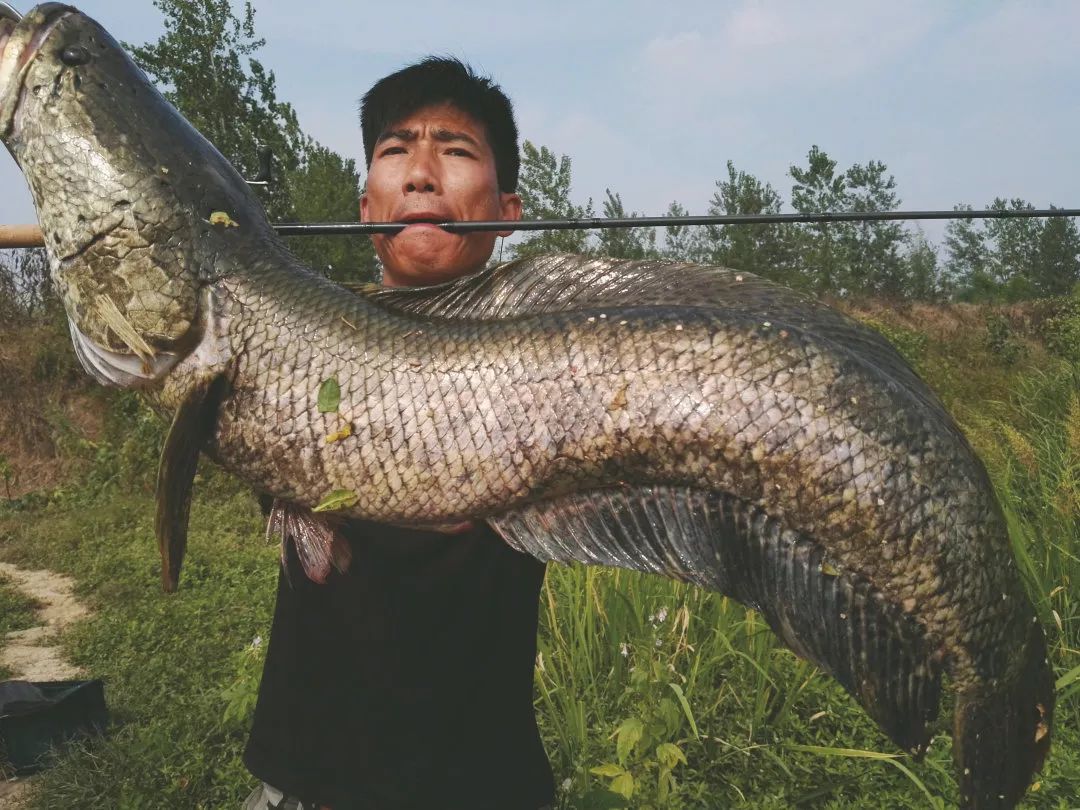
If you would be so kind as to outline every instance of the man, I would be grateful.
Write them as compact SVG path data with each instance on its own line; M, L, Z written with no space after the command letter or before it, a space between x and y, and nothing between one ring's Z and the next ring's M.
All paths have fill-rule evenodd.
M342 810L537 810L554 802L553 777L536 728L532 699L539 589L544 565L507 547L485 524L464 524L445 534L353 521L344 530L353 552L350 570L320 586L307 580L292 559L291 584L281 575L271 638L245 763L265 784L244 807L321 807ZM417 221L396 235L372 237L387 286L414 286L443 282L480 270L491 256L497 234L454 235L433 226L430 221L519 219L517 130L509 100L496 85L453 59L429 58L378 81L362 100L361 119L369 175L360 210L362 221Z

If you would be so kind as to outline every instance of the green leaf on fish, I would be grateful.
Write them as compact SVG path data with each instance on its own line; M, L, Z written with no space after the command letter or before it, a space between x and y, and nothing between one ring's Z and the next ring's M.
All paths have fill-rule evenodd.
M323 413L330 413L337 412L340 404L340 387L336 378L332 377L323 381L320 386L318 393L317 403L319 411Z
M345 489L339 489L331 492L323 498L321 502L312 509L313 512L333 511L342 509L346 509L354 505L358 500L358 496L354 491Z

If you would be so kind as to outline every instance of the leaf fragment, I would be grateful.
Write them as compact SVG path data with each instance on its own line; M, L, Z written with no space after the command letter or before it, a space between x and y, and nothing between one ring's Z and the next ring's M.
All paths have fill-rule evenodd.
M228 213L223 211L215 211L210 214L209 219L210 224L215 225L220 225L226 227L239 227L238 223L232 219Z
M352 435L352 427L351 423L346 423L343 427L325 437L325 443L331 443L340 441Z
M333 511L350 508L358 502L358 496L354 491L346 489L339 489L332 491L323 498L318 505L312 508L313 512Z
M317 406L319 411L323 413L330 413L337 412L340 404L341 393L339 384L335 377L329 377L320 384L317 400Z

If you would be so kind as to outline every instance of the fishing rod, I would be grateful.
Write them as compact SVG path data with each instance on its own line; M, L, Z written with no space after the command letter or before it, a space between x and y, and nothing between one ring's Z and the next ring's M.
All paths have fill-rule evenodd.
M1080 209L1051 209L987 210L949 210L751 214L604 218L600 217L548 220L492 221L451 221L434 223L437 227L452 233L505 231L588 230L652 227L687 227L704 226L831 223L873 221L1041 218L1080 217ZM303 236L395 234L415 223L401 222L340 222L336 223L277 223L272 226L281 236ZM0 225L0 248L23 248L44 246L41 232L37 225Z

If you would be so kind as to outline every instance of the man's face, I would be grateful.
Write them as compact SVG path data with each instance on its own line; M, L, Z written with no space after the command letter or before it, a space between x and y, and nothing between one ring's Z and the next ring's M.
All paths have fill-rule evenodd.
M482 125L450 104L424 108L396 124L377 141L368 174L366 192L361 199L361 220L366 222L422 220L435 221L520 220L521 206L519 195L499 192L494 156ZM451 234L424 221L419 221L396 234L372 236L374 247L384 267L383 283L389 286L417 286L447 281L481 269L491 254L496 237L509 235L511 231L496 233Z

